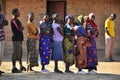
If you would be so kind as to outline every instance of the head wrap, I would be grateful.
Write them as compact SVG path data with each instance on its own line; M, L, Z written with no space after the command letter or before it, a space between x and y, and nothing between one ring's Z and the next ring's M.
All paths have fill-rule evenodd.
M60 16L56 13L52 15L53 20L54 19L58 16Z
M89 17L88 16L84 16L84 21L87 21Z
M84 19L83 15L81 15L77 17L78 21L82 21L80 20Z
M89 16L90 19L93 15L94 16L96 15L94 13L90 13Z
M73 15L71 14L70 14L65 17L65 21L67 21L69 19L74 19Z

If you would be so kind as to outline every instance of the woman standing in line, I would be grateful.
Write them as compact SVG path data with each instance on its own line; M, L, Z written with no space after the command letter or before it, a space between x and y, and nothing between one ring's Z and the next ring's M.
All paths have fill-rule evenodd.
M78 69L78 74L86 74L86 72L85 72L81 69L85 69L87 66L87 47L91 45L90 44L88 41L88 36L85 29L83 25L84 23L84 19L83 15L79 15L81 16L78 16L77 21L78 21L77 30L77 42L76 40L77 44L77 48L75 57L76 61L76 66Z
M45 15L44 13L43 20L40 25L40 34L39 47L39 52L41 61L42 69L41 67L41 72L45 73L49 73L49 70L45 69L45 65L48 65L50 61L51 49L52 44L51 46L52 42L53 30L52 31L51 23L49 21L49 17L46 13Z
M73 72L69 70L69 67L73 65L74 63L74 50L73 52L74 48L74 36L75 34L73 29L74 25L74 17L72 15L68 15L67 17L66 15L65 21L66 19L66 24L64 28L64 44L63 42L64 50L64 61L66 65L66 69L65 72L68 73L73 73Z
M35 24L33 23L34 19L34 13L32 12L31 11L28 15L27 29L28 33L27 44L27 71L33 71L32 68L32 67L37 66L38 66L38 56L36 48L36 43L38 32L38 31Z
M99 34L97 26L94 21L95 20L95 16L94 13L90 13L89 16L89 20L87 20L87 27L86 25L87 32L89 36L89 40L91 44L91 46L87 48L87 56L88 54L87 63L87 68L89 69L88 72L88 73L92 74L96 74L97 73L93 70L97 70L98 61L97 56L97 51L96 42L96 38L97 38Z
M63 47L62 47L64 32L63 34L63 29L60 22L60 18L58 14L54 13L56 14L53 14L52 19L53 17L53 21L52 26L54 34L53 35L53 41L54 39L53 46L52 59L53 61L54 59L55 63L54 72L59 73L64 73L58 69L58 60L63 60Z

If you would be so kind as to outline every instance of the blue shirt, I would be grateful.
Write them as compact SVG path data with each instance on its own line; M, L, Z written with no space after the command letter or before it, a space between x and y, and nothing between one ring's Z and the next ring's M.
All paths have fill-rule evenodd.
M77 34L79 36L84 36L82 35L86 32L84 28L80 25L78 25Z

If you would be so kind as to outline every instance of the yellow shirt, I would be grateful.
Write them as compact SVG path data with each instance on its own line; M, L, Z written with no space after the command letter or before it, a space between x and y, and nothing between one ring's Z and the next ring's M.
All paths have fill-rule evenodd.
M115 37L115 30L114 29L115 25L114 21L109 18L105 21L105 29L106 27L111 37ZM110 36L106 33L108 32L105 32L105 37L109 37Z
M34 23L28 22L27 25L28 37L29 38L37 38L37 35L34 34L37 33L37 29Z

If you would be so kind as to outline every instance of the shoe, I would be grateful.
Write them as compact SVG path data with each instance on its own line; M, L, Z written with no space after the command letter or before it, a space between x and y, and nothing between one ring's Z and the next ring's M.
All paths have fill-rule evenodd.
M26 69L23 65L21 68L20 66L20 71L26 71Z
M117 61L111 58L110 59L108 58L104 60L106 61L104 62L112 62Z
M0 71L0 73L6 73L4 71Z
M87 74L87 73L83 71L79 71L76 73L81 74Z
M59 73L64 73L58 69L54 69L54 72Z
M69 70L65 70L65 73L75 73Z
M111 59L107 58L106 60L105 58L105 62L111 62Z
M111 58L110 60L114 62L115 61L117 61Z
M0 73L0 77L2 74L3 73Z
M98 73L93 70L92 70L87 73L89 74L96 74Z
M49 70L45 69L40 71L43 73L49 73Z
M27 72L30 71L34 71L30 65L28 65L26 70Z
M19 71L16 67L12 69L12 73L21 73L20 69Z

